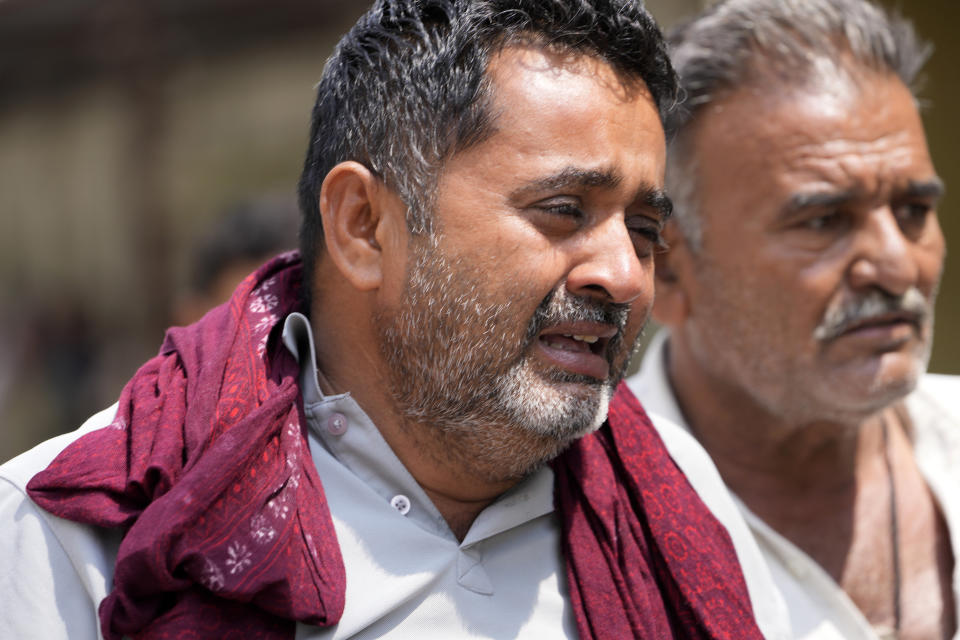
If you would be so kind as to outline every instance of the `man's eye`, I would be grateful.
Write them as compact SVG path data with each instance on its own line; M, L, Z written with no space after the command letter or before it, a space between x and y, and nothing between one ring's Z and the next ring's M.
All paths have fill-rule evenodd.
M926 224L934 210L930 203L921 201L908 202L893 207L893 213L898 225L903 233L909 238L916 239L920 237L926 227Z
M932 210L929 204L921 202L915 202L913 203L906 203L895 208L894 212L898 220L902 223L914 223L923 221Z
M543 210L551 214L570 217L576 219L580 219L584 217L583 211L576 205L572 203L552 203L542 206Z
M531 216L531 221L544 232L553 235L567 235L581 229L586 223L588 215L581 206L579 202L569 199L555 199L544 201L531 206L528 211Z
M660 227L653 223L628 227L634 240L634 244L638 255L648 255L651 251L665 250L668 248L664 238Z
M632 232L641 236L657 245L659 247L665 248L665 241L659 228L650 226L652 227L644 227L631 229Z
M839 212L831 212L810 217L804 220L800 225L805 229L816 231L820 231L832 229L841 225L843 218Z

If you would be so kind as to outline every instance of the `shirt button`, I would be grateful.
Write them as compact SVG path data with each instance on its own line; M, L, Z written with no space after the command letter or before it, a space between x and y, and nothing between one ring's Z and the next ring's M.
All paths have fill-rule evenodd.
M390 502L391 506L395 509L402 515L406 515L411 509L411 504L409 499L401 494L393 497Z
M334 413L327 419L326 426L327 431L332 435L338 436L343 434L347 430L348 422L346 416L340 413Z

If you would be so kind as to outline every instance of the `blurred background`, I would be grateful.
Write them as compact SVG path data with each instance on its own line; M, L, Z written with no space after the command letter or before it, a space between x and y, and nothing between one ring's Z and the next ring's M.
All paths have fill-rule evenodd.
M368 4L341 0L137 0L0 0L0 462L57 433L75 429L92 413L114 402L126 380L158 349L166 326L189 322L226 297L235 282L266 256L296 244L295 188L304 155L315 85L334 43ZM958 67L960 47L953 31L960 22L960 4L950 0L912 0L900 9L937 48L926 70L925 118L932 155L949 190L960 189L960 155L953 121L960 110ZM960 262L950 254L938 303L937 336L931 369L960 374ZM650 0L647 5L665 27L700 8L706 0ZM960 243L956 198L949 196L939 211L948 242Z

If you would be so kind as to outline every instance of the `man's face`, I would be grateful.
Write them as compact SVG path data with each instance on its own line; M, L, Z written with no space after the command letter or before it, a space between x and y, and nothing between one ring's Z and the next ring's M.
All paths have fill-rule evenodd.
M590 57L554 55L535 48L508 47L492 61L489 71L493 86L494 135L455 155L444 164L433 211L437 231L433 238L411 237L403 277L391 287L398 294L378 318L382 352L390 367L394 394L407 417L455 433L487 432L494 441L502 428L544 443L547 458L572 439L597 427L605 419L607 399L620 379L653 298L653 256L667 205L661 191L664 162L663 132L656 109L644 86L625 88L611 67Z
M677 338L685 341L699 368L735 396L745 396L769 412L787 421L837 420L854 422L894 402L912 389L926 365L932 337L933 304L945 249L935 210L942 189L929 156L922 126L910 93L897 78L864 72L856 81L822 90L806 89L784 94L744 89L726 97L702 115L688 139L696 167L696 201L703 226L703 247L690 258L686 287L690 310Z

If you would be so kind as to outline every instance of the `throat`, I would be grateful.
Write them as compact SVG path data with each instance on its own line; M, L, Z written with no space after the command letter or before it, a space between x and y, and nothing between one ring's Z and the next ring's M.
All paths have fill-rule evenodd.
M444 519L451 531L459 542L463 541L477 517L484 509L496 500L496 496L480 500L462 500L451 497L445 494L432 491L424 487L425 492Z
M462 430L445 428L441 425L412 422L394 424L386 423L380 430L388 444L434 505L458 540L462 540L479 514L500 496L542 466L543 462L556 455L558 445L548 439L544 442L531 442L533 436L492 423Z

